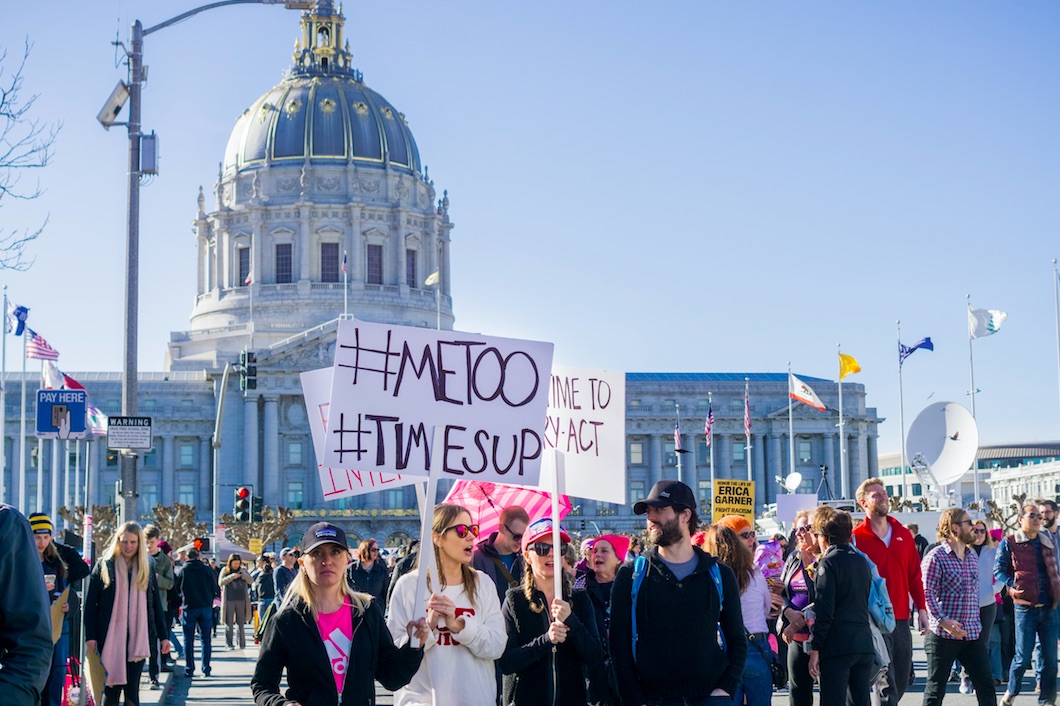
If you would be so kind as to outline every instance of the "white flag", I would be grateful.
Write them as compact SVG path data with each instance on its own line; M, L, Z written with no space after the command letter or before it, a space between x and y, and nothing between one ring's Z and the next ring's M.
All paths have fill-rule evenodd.
M431 286L437 284L439 280L439 271L435 270L424 282L424 286Z
M990 310L969 308L969 316L968 320L969 328L969 334L972 339L991 335L998 332L1002 324L1008 316L1007 313L997 310Z
M789 394L791 398L815 408L821 411L825 411L826 407L813 390L804 382L789 372Z

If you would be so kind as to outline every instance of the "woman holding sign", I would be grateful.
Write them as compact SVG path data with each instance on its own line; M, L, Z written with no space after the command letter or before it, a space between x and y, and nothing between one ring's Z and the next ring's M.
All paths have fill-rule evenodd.
M423 605L414 605L418 573L427 569L422 565L398 579L392 594L387 622L392 632L399 633L398 645L409 640L401 627L425 614L431 632L426 641L424 663L408 685L395 693L394 706L495 706L497 690L494 661L503 654L507 638L498 600L492 581L486 574L471 567L475 539L478 535L478 526L471 523L470 512L458 505L440 504L435 509L432 525L432 540L440 581L428 574L427 587L432 593Z
M572 590L570 577L564 572L562 579L563 597L555 596L555 571L562 571L561 559L553 544L553 525L550 518L534 521L527 529L522 540L523 554L528 567L522 586L508 590L503 611L508 634L508 645L498 665L505 674L503 703L519 706L574 706L600 702L606 694L606 674L603 670L603 654L593 608L585 590ZM587 699L584 670L588 670L591 696ZM565 547L571 538L561 528L560 537Z

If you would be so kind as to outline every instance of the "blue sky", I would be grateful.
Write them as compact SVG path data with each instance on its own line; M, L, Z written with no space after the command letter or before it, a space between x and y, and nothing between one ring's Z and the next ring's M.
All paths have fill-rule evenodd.
M863 384L882 418L880 452L899 450L895 320L901 319L905 343L931 335L937 350L915 354L905 365L906 422L931 401L967 402L968 370L965 301L1011 315L999 335L975 342L978 421L984 443L1060 438L1052 258L1060 256L1056 234L1060 167L1060 4L1045 2L837 3L427 2L346 3L347 33L366 82L405 113L436 186L450 193L454 295L458 329L556 342L557 360L572 365L634 371L784 371L789 360L798 375L836 377L835 343L859 360L865 372L848 379ZM35 44L25 79L40 118L64 123L53 164L39 175L46 196L31 204L3 203L0 220L6 228L34 225L50 212L49 229L31 249L37 263L26 273L0 272L12 299L31 307L30 323L59 350L64 371L119 370L122 358L126 141L122 128L104 132L94 117L123 72L109 43L139 17L148 27L201 3L61 0L54 3L7 3L0 41L16 57L26 36ZM147 38L143 124L161 136L161 174L142 191L140 367L160 371L169 331L187 329L194 294L195 242L191 227L199 184L210 191L231 128L240 113L281 78L297 34L298 14L268 5L217 9Z

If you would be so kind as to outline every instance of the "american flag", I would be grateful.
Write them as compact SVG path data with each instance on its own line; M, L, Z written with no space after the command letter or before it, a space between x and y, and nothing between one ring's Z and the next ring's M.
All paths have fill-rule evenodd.
M711 404L708 408L708 414L706 418L704 430L706 437L706 445L709 447L712 441L712 431L715 420L714 415Z
M45 339L35 332L27 328L27 331L30 335L26 342L26 357L35 359L46 360L57 360L59 357L59 352L52 347Z
M340 269L343 275L345 275L348 273L347 260L347 255L344 251L343 258L341 264Z
M749 402L749 391L745 386L745 400L744 421L745 435L750 436L752 425L751 418L751 414Z
M674 436L675 444L675 452L682 452L681 437L679 425L679 422L675 422Z

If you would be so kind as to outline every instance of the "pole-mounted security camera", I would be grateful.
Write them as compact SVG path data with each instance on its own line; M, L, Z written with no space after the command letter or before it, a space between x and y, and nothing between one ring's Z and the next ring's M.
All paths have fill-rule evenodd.
M119 81L112 92L97 116L97 119L105 129L109 129L112 125L116 124L116 118L130 97L130 93L127 84L123 81Z

